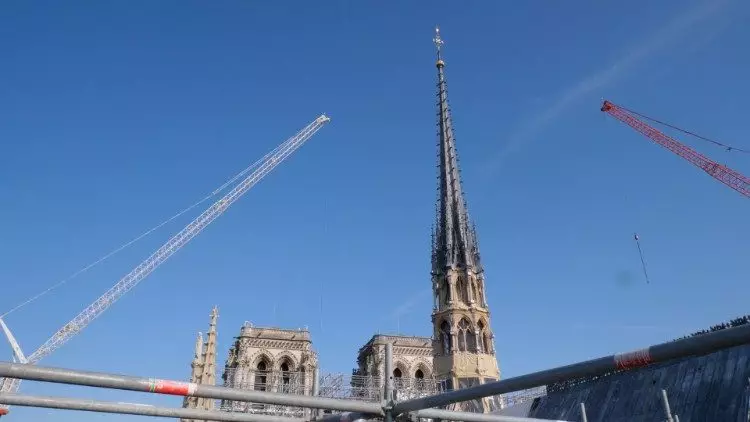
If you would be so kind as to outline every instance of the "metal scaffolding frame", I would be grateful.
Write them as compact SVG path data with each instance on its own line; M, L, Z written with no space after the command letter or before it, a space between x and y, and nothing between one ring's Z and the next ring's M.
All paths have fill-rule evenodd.
M261 422L348 422L371 420L390 422L397 416L404 416L414 420L422 418L472 422L540 422L545 420L501 415L450 411L437 408L457 403L548 384L576 377L598 375L617 369L630 369L678 358L707 354L723 349L750 343L750 324L649 347L632 352L613 355L463 389L404 401L393 400L394 392L392 344L386 344L386 378L383 389L383 399L381 403L274 392L255 391L150 378L145 378L4 362L0 362L0 376L11 378L162 394L302 407L317 409L308 417L299 418L193 409L165 408L136 404L105 402L70 398L29 396L10 393L0 393L0 404L150 416L182 418L195 420ZM321 410L342 412L326 416L321 414ZM315 381L314 394L318 393Z

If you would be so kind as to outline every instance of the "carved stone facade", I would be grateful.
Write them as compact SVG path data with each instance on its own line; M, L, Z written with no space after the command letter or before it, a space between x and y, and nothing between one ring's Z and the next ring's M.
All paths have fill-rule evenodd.
M395 378L409 378L428 379L433 377L432 350L432 339L427 337L384 335L374 335L365 345L360 348L357 358L358 368L353 371L354 375L383 377L385 368L385 346L388 342L393 344L393 368Z
M196 341L194 355L191 365L191 374L190 383L209 385L215 385L216 365L216 352L217 330L218 308L214 307L210 314L210 318L209 329L207 333L205 343L202 336L199 332ZM216 407L213 399L186 396L183 400L183 407L191 409L212 410ZM202 422L198 420L181 419L182 422Z
M300 374L299 387L303 388L305 395L310 393L312 386L312 373L318 365L317 353L313 350L311 337L309 331L305 329L287 329L263 327L256 327L249 323L245 323L241 329L240 334L230 349L223 376L225 386L236 388L246 388L272 391L280 388L273 384L266 374L270 375L278 373ZM283 378L282 384L290 380Z
M399 399L408 399L438 393L438 384L434 377L432 357L432 339L428 337L386 335L374 335L365 345L360 348L357 359L358 367L353 370L351 382L354 394L363 399L378 400L382 398L383 387L385 378L385 348L387 343L391 343L393 347L393 374L395 397Z

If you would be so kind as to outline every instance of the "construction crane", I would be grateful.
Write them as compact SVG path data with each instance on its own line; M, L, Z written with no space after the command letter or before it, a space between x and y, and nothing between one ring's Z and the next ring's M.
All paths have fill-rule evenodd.
M635 113L609 101L604 100L601 110L630 126L653 141L693 164L716 179L745 196L750 198L750 179L742 174L710 159L687 146L670 137L639 119Z
M0 319L0 325L12 347L15 359L23 363L35 364L71 339L105 311L115 302L144 279L176 252L184 246L278 165L298 149L330 120L324 113L265 156L263 160L253 172L186 226L101 296L60 329L26 359L20 346L4 322ZM0 392L16 392L21 384L19 379L0 378ZM8 413L7 407L0 406L0 416Z

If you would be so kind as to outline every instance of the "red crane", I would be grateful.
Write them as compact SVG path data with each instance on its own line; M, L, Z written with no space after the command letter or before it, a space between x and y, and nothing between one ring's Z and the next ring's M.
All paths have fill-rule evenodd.
M635 113L609 101L605 100L600 110L605 112L628 125L648 138L698 167L716 179L745 196L750 198L750 178L734 170L716 162L701 154L691 148L668 136L638 118Z

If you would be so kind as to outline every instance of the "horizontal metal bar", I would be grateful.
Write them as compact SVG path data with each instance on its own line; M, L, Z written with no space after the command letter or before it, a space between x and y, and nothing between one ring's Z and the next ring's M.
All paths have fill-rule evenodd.
M374 415L355 412L345 412L341 413L329 415L319 418L315 418L310 422L365 422L379 420L381 419L374 417Z
M10 405L84 411L104 413L124 414L145 416L179 418L211 421L230 422L301 422L305 419L242 413L235 413L194 409L154 407L147 405L98 401L83 399L43 396L35 396L6 393L0 393L0 403Z
M73 370L7 362L0 362L0 377L14 378L39 381L106 388L162 394L220 399L257 403L272 404L374 414L380 416L384 414L381 404L361 401L249 390L182 382L178 381L136 377L94 372Z
M396 403L392 410L397 414L446 405L510 392L523 390L579 377L602 375L615 370L636 368L677 358L711 353L718 350L750 343L750 324L656 345L632 352L617 354L542 371L431 396Z
M494 414L488 414L468 412L462 412L437 409L422 409L412 413L412 415L421 418L441 419L448 421L481 422L567 422L562 421L543 419L509 416Z

